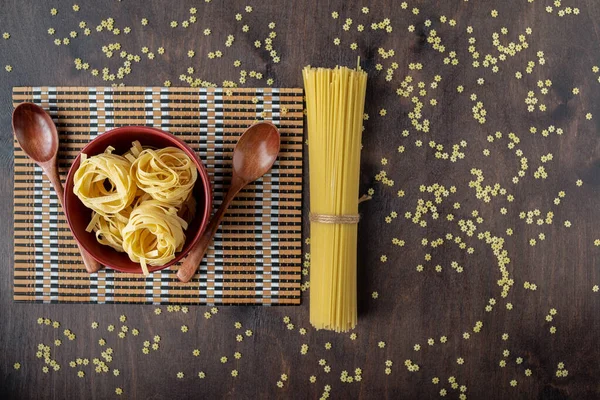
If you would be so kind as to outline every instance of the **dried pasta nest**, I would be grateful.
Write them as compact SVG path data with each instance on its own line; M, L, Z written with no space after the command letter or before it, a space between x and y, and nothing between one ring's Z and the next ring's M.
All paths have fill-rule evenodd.
M164 265L175 257L175 253L181 250L185 241L184 229L187 229L187 222L178 216L176 208L167 206L155 200L151 199L143 201L132 210L127 225L122 229L123 247L132 261L140 263L145 271L147 265Z
M102 216L106 216L118 213L126 208L133 202L138 189L134 180L129 173L132 164L127 158L111 153L115 149L109 146L104 153L89 158L82 153L80 165L74 176L74 192L84 205Z
M181 157L181 150L174 147L169 147L157 150L149 149L142 150L141 146L136 142L131 150L131 154L125 157L134 157L131 167L131 175L135 180L138 187L153 198L166 204L178 206L187 200L197 178L197 168L189 157Z

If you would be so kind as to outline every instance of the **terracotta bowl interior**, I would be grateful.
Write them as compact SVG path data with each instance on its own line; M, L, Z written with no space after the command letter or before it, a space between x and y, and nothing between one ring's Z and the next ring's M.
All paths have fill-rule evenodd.
M88 144L81 152L91 156L96 155L105 151L108 146L115 147L114 154L123 154L130 148L133 141L138 140L142 146L150 146L156 148L162 148L172 146L180 148L188 154L196 164L198 171L198 178L194 187L194 194L196 202L196 212L186 231L186 242L181 252L177 253L175 259L163 266L148 266L150 271L156 271L166 268L182 259L200 237L207 224L212 205L212 194L209 179L203 164L193 150L185 143L171 134L156 129L145 127L125 127L112 130L100 135ZM77 241L98 261L107 267L124 272L137 273L142 273L140 264L131 261L126 253L120 253L110 247L98 243L94 233L89 233L85 230L93 212L85 206L73 192L73 176L80 164L80 155L78 155L70 168L65 187L65 210L68 222Z

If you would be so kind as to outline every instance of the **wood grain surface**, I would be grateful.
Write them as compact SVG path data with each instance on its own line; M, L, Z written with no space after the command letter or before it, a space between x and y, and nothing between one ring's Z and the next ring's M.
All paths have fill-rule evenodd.
M192 398L320 398L330 384L330 398L351 399L467 397L473 399L600 399L600 293L593 290L600 282L600 216L599 73L592 68L600 62L600 3L594 0L533 0L410 1L406 10L400 1L217 1L78 1L79 11L73 11L73 1L0 1L0 33L10 32L10 39L0 39L0 261L0 351L0 396L12 399L138 398L155 399ZM239 82L240 72L232 63L239 58L243 70L262 72L262 80L248 78L243 86L263 86L270 77L278 87L300 87L302 66L356 65L357 55L369 75L360 193L374 189L373 199L361 205L362 220L359 226L359 322L355 336L313 330L308 323L308 289L299 307L221 307L207 320L204 315L211 307L190 307L186 314L152 306L16 304L12 300L12 176L11 87L34 85L95 86L107 83L90 73L92 68L116 70L123 63L117 51L108 59L100 48L119 42L127 51L141 56L121 82L127 85L186 85L178 79L191 65L195 77L221 85L224 80ZM415 213L419 199L434 201L433 193L419 191L421 185L432 186L443 185L450 193L437 205L438 219L433 219L431 210L420 218L428 223L424 228L404 216ZM484 233L503 239L505 268L513 285L503 299L497 258ZM473 168L485 177L478 190L497 183L515 198L492 196L489 203L478 198ZM502 61L494 44L494 31L504 46L524 35L529 47ZM422 116L430 121L429 133L415 129L412 97L423 103ZM270 21L276 23L273 46L281 60L276 64L264 47ZM92 360L111 347L109 372L96 374ZM35 357L41 342L61 369L44 373L44 357ZM97 32L96 25L112 16L121 33ZM454 144L465 155L454 162L435 156L436 151L451 153ZM459 220L470 220L477 228L471 238L460 229ZM362 370L360 382L341 382L342 370L354 377L356 367ZM474 252L469 254L445 236L460 236ZM79 33L68 45L55 46L54 39L68 37L71 30ZM151 342L160 335L159 349L143 353L145 339ZM197 7L196 22L185 28L180 23L190 17L189 7ZM496 58L498 73L483 65L487 53ZM370 27L389 17L392 33ZM513 184L524 156L529 161L526 174ZM382 169L393 183L390 187L375 179ZM40 317L60 322L59 328L36 323ZM396 95L397 88L415 87L408 98ZM76 57L90 64L88 71L75 69ZM76 358L89 358L89 365L68 366ZM85 20L92 33L87 37L77 25ZM443 62L455 50L459 65ZM445 47L434 49L432 29ZM145 45L157 56L151 61L141 50ZM124 324L129 328L124 340L116 335ZM221 50L224 56L209 60L207 53ZM224 46L229 33L236 37L231 48ZM537 99L533 112L527 110L529 97ZM426 95L419 94L418 82L426 82ZM348 32L342 28L347 17L353 20ZM76 334L73 341L63 334L65 328ZM430 243L440 237L445 243L434 248ZM318 362L323 358L331 372L327 373ZM554 212L551 224L545 221L548 210ZM385 79L388 67L394 71L390 82ZM392 238L404 241L404 247L392 243ZM378 48L395 55L384 58ZM406 75L414 81L401 87ZM436 74L443 79L432 89ZM301 354L301 345L308 345L307 355ZM451 268L455 260L464 271ZM293 330L282 321L290 317ZM306 184L304 210L308 212Z

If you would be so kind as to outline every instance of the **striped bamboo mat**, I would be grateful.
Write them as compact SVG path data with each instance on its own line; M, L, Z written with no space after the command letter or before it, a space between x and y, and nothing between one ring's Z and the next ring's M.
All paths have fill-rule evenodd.
M157 272L147 277L106 270L90 275L84 269L76 246L50 183L35 164L31 163L15 141L14 160L14 300L50 303L69 302L112 303L208 304L300 304L303 109L301 89L261 88L254 89L127 87L122 88L46 87L17 87L13 89L14 106L22 102L33 102L47 110L58 128L60 139L59 168L64 181L68 168L80 149L97 135L113 128L128 125L152 126L176 134L196 150L205 164L213 185L215 206L219 205L228 186L232 150L240 134L256 120L269 120L279 127L282 140L280 157L269 174L243 191L232 205L194 279L188 284L179 283L175 275L176 268Z

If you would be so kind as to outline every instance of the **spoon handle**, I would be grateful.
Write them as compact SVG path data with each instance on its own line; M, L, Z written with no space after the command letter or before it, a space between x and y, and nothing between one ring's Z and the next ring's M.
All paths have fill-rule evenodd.
M77 244L78 248L80 252L86 269L88 273L95 273L99 271L102 267L102 265L97 261L78 243Z
M55 161L51 160L49 164L42 164L41 166L53 187L63 210L64 210L64 191L58 171L55 165ZM86 269L88 273L94 273L101 269L102 265L98 262L77 242L77 245L82 257Z
M213 216L199 241L192 248L183 262L177 273L178 279L182 282L189 282L195 274L208 248L212 241L229 205L239 190L231 187L217 211Z

